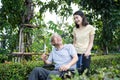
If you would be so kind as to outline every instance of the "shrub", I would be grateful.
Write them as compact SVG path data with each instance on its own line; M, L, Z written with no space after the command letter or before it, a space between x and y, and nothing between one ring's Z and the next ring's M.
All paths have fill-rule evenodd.
M29 74L32 70L34 67L43 65L43 62L39 61L37 62L29 62L15 63L8 63L0 64L0 80L27 80Z
M91 66L91 72L93 72L94 74L95 69L100 68L106 67L107 68L110 66L120 64L120 54L112 54L108 55L96 56L92 57Z
M107 80L111 79L115 80L113 79L119 80L120 78L120 65L116 65L119 64L120 64L120 54L115 54L117 55L113 54L115 55L110 55L96 56L92 56L92 60L91 65L90 75L89 77L85 75L84 74L80 76L76 73L76 75L70 80L102 80L106 79ZM34 67L38 67L43 66L43 62L41 61L33 61L25 62L27 61L23 61L20 63L14 63L10 62L6 63L0 63L0 80L27 80L30 73ZM54 80L61 80L60 78L56 77L54 77ZM71 79L66 79L69 80Z
M8 56L1 54L0 55L0 63L4 63L7 59L8 61Z

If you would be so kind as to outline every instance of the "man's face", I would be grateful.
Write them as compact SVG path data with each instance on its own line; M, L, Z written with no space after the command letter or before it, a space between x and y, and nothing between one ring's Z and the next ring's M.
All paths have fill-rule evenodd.
M54 46L60 45L61 43L61 39L57 37L53 37L51 41L51 44Z

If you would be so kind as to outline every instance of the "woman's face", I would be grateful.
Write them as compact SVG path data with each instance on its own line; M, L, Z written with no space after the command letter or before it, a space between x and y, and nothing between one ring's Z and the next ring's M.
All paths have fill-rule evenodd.
M79 25L83 24L82 23L82 17L79 15L74 15L74 22Z

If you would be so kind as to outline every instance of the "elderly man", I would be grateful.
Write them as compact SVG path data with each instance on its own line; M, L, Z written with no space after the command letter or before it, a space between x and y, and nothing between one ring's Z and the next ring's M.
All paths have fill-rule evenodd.
M51 43L54 47L49 56L47 60L47 58L45 54L44 53L41 57L43 61L47 64L51 64L54 63L55 65L55 69L51 71L43 68L42 67L38 67L34 68L32 72L30 74L28 80L51 80L51 76L49 75L61 75L59 74L63 71L66 71L70 69L76 69L76 63L78 59L76 50L75 49L73 45L71 44L64 44L62 43L62 39L60 35L56 34L53 34L51 37Z

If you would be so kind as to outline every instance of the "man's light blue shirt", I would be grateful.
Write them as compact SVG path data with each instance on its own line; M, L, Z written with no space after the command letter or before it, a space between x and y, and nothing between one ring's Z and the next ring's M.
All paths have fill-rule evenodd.
M60 66L65 65L71 62L71 61L73 57L73 55L77 54L77 53L73 45L71 44L65 44L63 48L60 50L55 49L57 48L53 48L52 53L51 51L49 58L48 56L48 61L55 63L55 69L59 69ZM76 68L76 64L72 66L71 65L71 69L75 69Z

